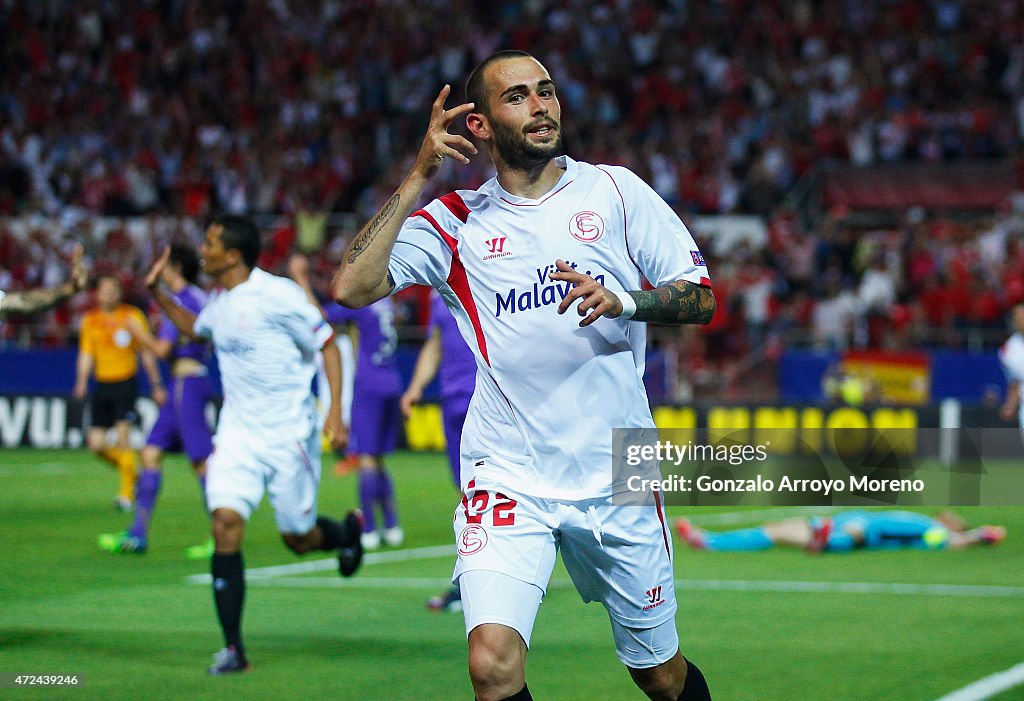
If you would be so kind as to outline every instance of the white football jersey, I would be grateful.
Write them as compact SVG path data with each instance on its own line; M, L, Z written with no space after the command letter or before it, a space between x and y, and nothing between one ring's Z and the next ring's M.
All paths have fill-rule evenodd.
M223 428L244 431L260 442L292 441L309 435L319 421L312 390L312 380L316 372L315 354L331 339L333 332L317 308L310 304L301 288L295 282L255 268L246 282L231 289L214 291L194 323L194 332L211 340L217 356L224 392L224 401L218 423L218 432Z
M709 286L708 270L694 240L670 207L643 181L624 167L590 165L563 156L558 164L566 169L558 183L543 197L533 200L509 194L493 178L476 191L457 191L433 201L404 222L388 267L398 290L414 283L437 287L452 312L478 363L477 383L464 428L461 450L463 487L473 479L477 488L504 487L529 495L559 499L586 499L625 490L612 482L612 428L654 427L643 384L646 324L607 317L581 329L575 303L562 317L556 311L570 284L548 279L559 257L615 292L640 289L643 276L656 287L679 279Z
M1024 336L1019 333L1015 333L1004 343L999 352L999 358L1007 378L1009 382L1015 382L1021 385L1020 391L1024 392ZM1019 420L1024 427L1024 401L1020 401Z

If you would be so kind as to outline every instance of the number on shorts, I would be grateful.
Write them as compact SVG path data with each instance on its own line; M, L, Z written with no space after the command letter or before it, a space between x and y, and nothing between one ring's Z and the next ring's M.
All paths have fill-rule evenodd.
M501 493L495 493L496 500L492 512L492 523L496 527L515 525L515 515L513 511L518 502ZM464 495L462 503L467 524L481 524L483 517L483 513L486 509L489 501L489 493L481 490L475 492L470 500Z
M471 502L467 502L465 495L463 498L463 505L465 512L467 524L480 524L483 516L482 513L486 508L489 497L488 491L476 491L473 495ZM472 506L473 514L470 513L470 506Z
M493 524L495 527L515 525L515 515L513 510L517 505L517 501L509 498L505 495L501 493L496 493L496 499L505 501L497 501L493 508Z

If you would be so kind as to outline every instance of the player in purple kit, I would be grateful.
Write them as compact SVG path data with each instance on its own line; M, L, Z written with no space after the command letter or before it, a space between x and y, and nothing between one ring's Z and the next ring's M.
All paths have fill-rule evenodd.
M447 452L454 482L457 488L461 485L459 449L463 426L476 382L476 363L473 355L460 333L457 323L438 293L432 293L430 304L430 320L428 328L428 337L420 352L409 386L401 398L402 413L408 416L412 405L421 401L424 389L440 371L441 403Z
M207 364L210 358L210 347L205 343L187 339L165 315L156 337L141 325L132 324L127 327L138 343L169 364L172 382L167 401L163 404L141 454L142 470L136 485L136 509L134 521L128 531L115 534L100 534L98 542L101 549L114 553L144 553L148 546L148 535L151 517L162 483L161 461L164 452L183 450L191 462L205 502L206 460L212 450L211 430L206 420L205 409L214 394ZM206 301L206 293L196 284L200 267L198 257L192 249L177 244L170 247L169 263L161 273L161 281L176 304L197 315Z
M394 325L394 308L391 299L385 298L370 306L356 310L345 308L333 302L323 307L324 317L333 325L348 325L354 327L358 336L358 346L351 415L350 450L358 455L360 503L364 519L362 542L364 549L380 548L381 541L390 546L400 546L405 536L398 520L392 481L385 467L384 456L396 450L400 425L400 407L401 381L395 361L397 337ZM381 509L383 517L383 531L377 532L376 507Z
M440 371L441 404L447 453L455 487L460 490L460 451L462 432L476 380L476 361L460 332L456 321L439 294L431 294L428 336L419 354L409 386L401 398L402 413L408 418L413 405L421 401L424 390ZM461 593L458 587L453 586L443 594L429 599L427 605L431 610L461 611Z

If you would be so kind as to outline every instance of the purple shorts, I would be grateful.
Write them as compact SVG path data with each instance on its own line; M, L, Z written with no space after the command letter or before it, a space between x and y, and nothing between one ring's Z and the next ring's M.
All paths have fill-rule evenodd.
M461 489L460 472L460 466L461 462L460 451L462 432L472 395L456 395L449 397L443 398L441 404L446 445L446 449L455 486Z
M207 375L181 378L174 378L168 390L168 400L161 408L157 419L147 440L147 444L168 452L180 452L182 448L193 464L206 459L212 451L211 430L206 420L205 409L212 396L212 381Z
M350 434L351 443L348 452L364 455L383 455L393 452L397 447L401 416L399 396L388 394L384 395L356 392L353 401Z

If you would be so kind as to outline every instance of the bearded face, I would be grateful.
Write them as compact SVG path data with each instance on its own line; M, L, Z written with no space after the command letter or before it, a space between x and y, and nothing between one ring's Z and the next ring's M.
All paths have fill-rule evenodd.
M553 158L564 154L563 143L559 123L548 115L531 121L527 126L518 128L492 119L491 124L497 151L504 162L513 169L530 170L541 167Z

